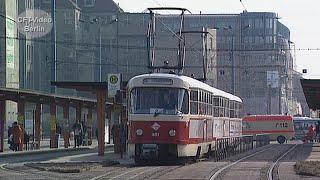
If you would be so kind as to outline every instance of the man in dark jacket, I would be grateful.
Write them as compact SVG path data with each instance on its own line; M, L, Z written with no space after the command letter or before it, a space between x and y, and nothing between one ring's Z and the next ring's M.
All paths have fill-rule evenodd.
M316 140L319 144L320 140L320 121L317 122L319 123L317 123L315 131L316 131Z
M74 148L77 147L79 147L81 145L80 142L80 136L82 133L83 132L82 125L79 121L78 119L74 125L73 124L74 138Z

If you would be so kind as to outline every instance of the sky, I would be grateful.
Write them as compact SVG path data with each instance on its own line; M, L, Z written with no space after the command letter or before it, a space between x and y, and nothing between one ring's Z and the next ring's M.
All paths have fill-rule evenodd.
M236 13L240 13L245 9L249 12L272 12L277 13L280 18L280 21L290 29L291 37L291 41L294 42L296 48L295 59L296 59L297 71L302 72L302 69L307 69L307 73L302 76L308 79L320 79L320 9L319 11L320 4L320 0L242 0L242 4L239 0L158 0L114 0L114 2L118 3L123 10L127 12L143 12L146 8L153 7L179 7L186 8L193 13L196 14L203 13L201 14Z

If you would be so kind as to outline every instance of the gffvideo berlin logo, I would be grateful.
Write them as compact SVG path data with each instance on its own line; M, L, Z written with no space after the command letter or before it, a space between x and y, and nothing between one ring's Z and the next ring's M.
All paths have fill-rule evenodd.
M36 9L31 9L33 10L27 10L18 15L17 20L19 31L19 32L27 37L32 38L38 38L46 35L51 32L53 26L53 22L52 18L50 14L44 11Z

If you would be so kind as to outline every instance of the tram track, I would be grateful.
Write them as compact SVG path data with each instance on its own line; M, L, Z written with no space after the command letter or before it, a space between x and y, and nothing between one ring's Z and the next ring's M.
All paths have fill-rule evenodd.
M115 171L102 174L90 179L91 180L111 179L131 180L133 179L136 180L154 179L158 176L174 170L180 167L181 166L142 166L144 167L138 166L133 166L135 167L130 167L119 169Z
M283 144L276 144L278 145L273 145L265 149L260 150L251 154L245 156L233 162L228 163L217 168L217 170L212 173L207 179L213 180L224 179L231 179L234 172L239 171L243 172L244 170L249 172L241 175L248 176L257 176L258 179L262 179L273 180L273 174L277 171L278 167L279 161L292 151L297 145ZM271 174L271 179L269 178ZM261 163L258 161L262 161Z
M280 167L275 165L278 165L279 161L282 159L294 149L299 144L294 145L291 149L290 149L287 151L273 163L272 164L269 169L268 172L268 174L267 179L270 180L274 180L275 178L273 177L275 173L276 174L280 173L278 171L278 167Z

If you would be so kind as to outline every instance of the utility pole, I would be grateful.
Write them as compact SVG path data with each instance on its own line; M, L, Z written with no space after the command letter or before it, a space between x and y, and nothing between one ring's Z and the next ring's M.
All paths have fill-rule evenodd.
M51 65L52 63L51 70L51 79L54 83L57 79L56 75L56 13L55 15L56 7L56 0L52 0L51 3L51 10L52 16L53 30L51 32L51 39L52 43L51 48L52 48L51 53ZM55 93L56 92L56 88L55 86L51 86L51 93Z
M231 73L231 82L232 80L231 84L232 94L236 95L235 94L235 83L236 85L235 78L236 80L235 75L235 58L234 54L235 48L235 37L237 32L240 32L240 37L241 35L241 31L251 27L251 25L249 24L244 27L237 30L239 31L237 31L232 32L231 37L232 35L232 37L231 41L232 39L231 45L232 43L231 50L231 62L232 66ZM223 29L227 30L231 30L232 28L232 26L227 27L229 28L226 27Z
M99 35L99 82L103 81L102 80L102 56L101 58L102 54L102 47L101 32L101 23L98 27Z
M281 76L279 76L279 105L278 103L279 107L279 114L282 114L281 105L281 96L282 92L281 91L282 87L281 80Z
M268 101L267 108L267 114L271 114L271 99L272 101L271 96L271 84L269 84L268 87L268 99L267 103Z
M99 38L99 82L102 82L102 44L101 29L103 26L107 26L112 24L119 21L118 20L117 18L104 25L102 24L101 23L98 19L94 18L96 19L94 19L88 22L92 24L96 23L95 24L97 25ZM78 20L81 22L87 22L81 19Z
M234 41L235 35L235 33L232 33L232 48L231 52L232 64L232 94L236 95L235 94L235 63L234 52L235 44L234 46L235 39Z

